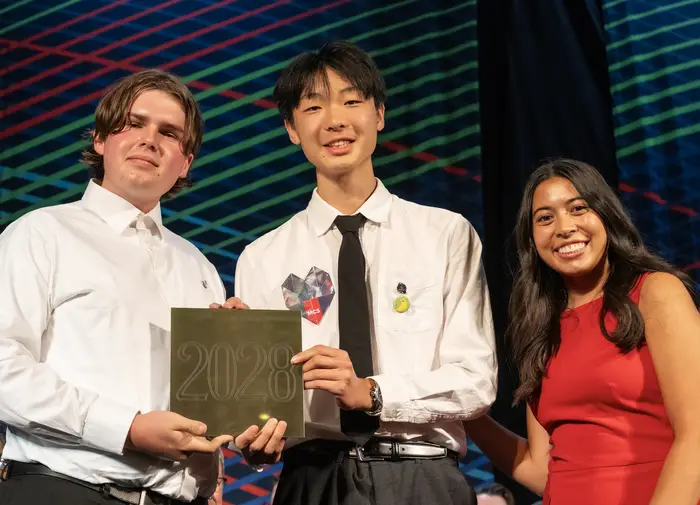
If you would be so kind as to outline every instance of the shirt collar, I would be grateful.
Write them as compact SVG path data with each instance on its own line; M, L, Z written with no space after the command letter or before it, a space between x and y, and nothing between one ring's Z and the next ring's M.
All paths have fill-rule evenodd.
M121 234L143 213L129 202L121 197L102 187L91 179L82 198L82 202L85 208L92 211L108 224L116 233ZM164 228L162 222L160 202L155 207L145 214L151 218L157 226L161 240L164 236Z
M378 224L382 224L388 222L389 212L392 199L391 194L379 179L376 179L377 185L374 191L358 210L356 213L361 213L369 220ZM336 217L342 213L326 202L320 197L316 188L313 193L307 209L312 226L317 235L321 236L327 232L333 224Z

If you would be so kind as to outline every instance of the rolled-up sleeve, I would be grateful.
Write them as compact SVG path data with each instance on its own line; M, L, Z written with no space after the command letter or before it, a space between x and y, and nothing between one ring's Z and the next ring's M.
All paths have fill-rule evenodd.
M451 222L443 291L443 325L437 343L436 353L438 365L435 369L424 372L397 375L381 374L373 377L381 389L384 404L381 420L387 422L426 423L449 420L465 420L483 415L495 399L497 384L497 364L492 316L487 283L481 260L482 246L476 231L462 216L455 216Z
M10 225L0 237L0 422L5 423L12 429L18 429L44 438L58 440L69 444L89 446L112 453L121 454L136 410L101 397L92 391L76 387L62 380L41 358L44 333L51 323L53 278L56 274L56 241L51 232L52 223L48 217L30 214Z

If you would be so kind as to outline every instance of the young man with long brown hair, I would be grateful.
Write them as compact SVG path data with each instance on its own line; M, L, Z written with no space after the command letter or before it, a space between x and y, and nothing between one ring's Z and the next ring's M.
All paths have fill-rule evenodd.
M93 177L80 201L36 210L13 222L0 237L0 422L7 425L0 486L0 502L4 505L90 505L203 503L215 491L218 466L215 452L230 436L207 441L203 424L168 411L170 307L204 307L224 301L225 293L216 270L195 247L163 226L159 201L189 183L189 172L202 140L202 117L191 91L175 77L159 70L147 70L128 76L109 88L97 107L95 128L83 157Z

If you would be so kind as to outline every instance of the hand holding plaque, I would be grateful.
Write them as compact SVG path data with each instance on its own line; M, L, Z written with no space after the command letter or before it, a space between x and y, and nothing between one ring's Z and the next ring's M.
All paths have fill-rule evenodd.
M236 437L234 442L236 446L242 453L245 459L249 464L256 465L261 465L274 464L280 461L282 452L286 442L285 433L287 425L285 421L279 421L275 419L269 419L262 429L257 426L253 425L240 435Z
M335 396L337 405L342 409L366 411L372 409L372 399L370 395L372 384L369 379L357 377L353 365L347 352L343 350L323 345L317 345L294 356L292 360L293 364L302 366L304 389L319 389L327 391Z
M127 436L125 447L155 456L159 458L173 461L184 460L193 452L212 453L231 441L232 437L228 435L222 435L209 441L203 436L208 428L201 422L185 418L177 413L165 411L152 411L145 414L138 413L133 420Z
M287 423L287 436L304 437L303 408L303 385L300 368L290 364L291 357L301 351L301 318L298 312L266 310L224 310L175 308L171 310L172 328L171 369L171 410L187 417L200 420L208 426L208 435L241 434L252 425L261 425L271 418L282 419Z

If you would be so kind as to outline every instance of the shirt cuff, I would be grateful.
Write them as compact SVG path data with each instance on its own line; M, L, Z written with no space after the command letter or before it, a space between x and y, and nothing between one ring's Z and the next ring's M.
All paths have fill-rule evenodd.
M87 414L83 430L82 439L84 445L103 450L107 452L119 455L123 454L125 442L130 428L134 418L139 411L137 409L106 400L98 397L90 407Z

